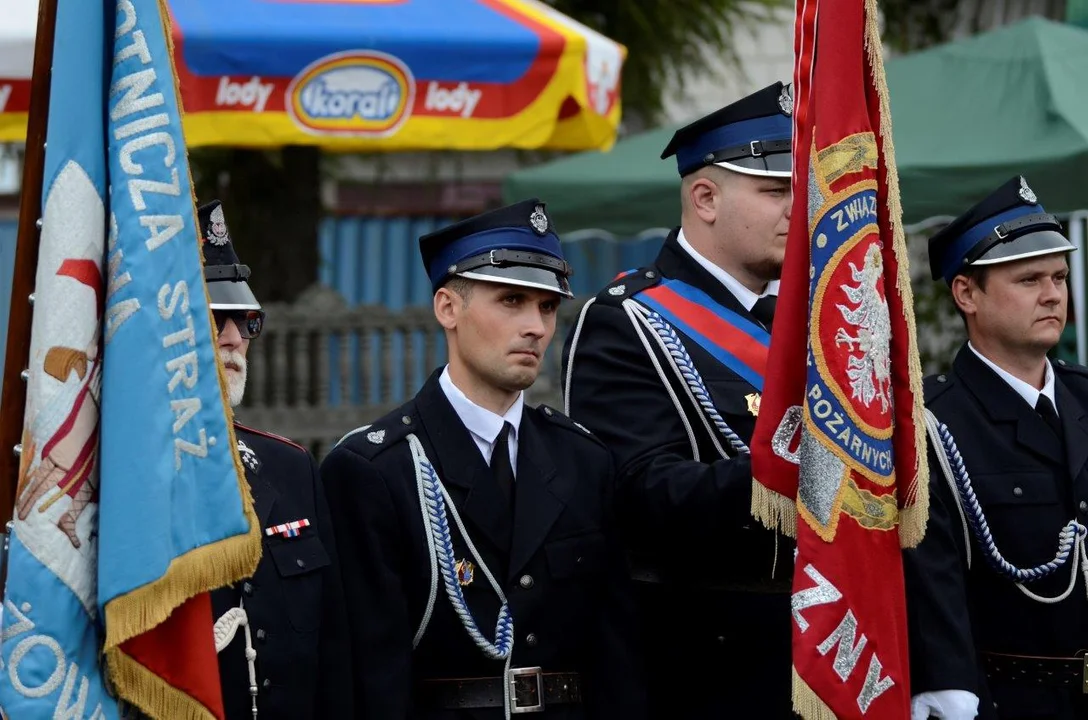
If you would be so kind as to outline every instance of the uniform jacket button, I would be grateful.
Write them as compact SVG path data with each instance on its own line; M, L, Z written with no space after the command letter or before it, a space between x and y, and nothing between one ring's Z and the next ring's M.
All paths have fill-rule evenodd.
M253 586L251 582L246 581L242 587L243 593L247 596L252 596L254 590Z
M256 636L258 640L263 642L266 638L266 632L262 629L258 629L256 632Z
M527 645L530 647L536 647L538 641L535 633L528 633L525 639Z
M305 562L302 558L298 558L296 561L297 566L301 568L305 568L306 567L306 563Z
M272 683L270 679L267 678L263 680L262 685L263 688L266 689L270 688Z
M403 415L405 416L402 416L401 421L404 425L411 425L412 421L411 417L407 415Z
M1019 497L1023 495L1023 491L1022 488L1017 486L1013 488L1013 492L1014 496Z
M526 574L521 577L519 581L520 586L524 589L528 589L532 588L534 584L534 580L530 575Z
M1079 506L1080 511L1083 512L1088 512L1088 502L1084 501L1080 501Z
M943 383L947 381L947 379L946 375L942 374L937 376L937 380L938 382Z

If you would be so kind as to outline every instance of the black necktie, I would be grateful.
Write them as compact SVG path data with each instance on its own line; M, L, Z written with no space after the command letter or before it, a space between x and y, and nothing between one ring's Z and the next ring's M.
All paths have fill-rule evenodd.
M514 498L514 473L510 462L509 441L509 435L513 428L510 422L505 422L502 429L497 437L492 454L490 466L497 484L512 510Z
M767 295L758 299L751 310L751 314L763 324L768 331L771 330L773 318L777 300L777 295Z
M1035 407L1037 411L1059 438L1063 438L1061 423L1053 404L1046 395L1040 393L1038 400Z

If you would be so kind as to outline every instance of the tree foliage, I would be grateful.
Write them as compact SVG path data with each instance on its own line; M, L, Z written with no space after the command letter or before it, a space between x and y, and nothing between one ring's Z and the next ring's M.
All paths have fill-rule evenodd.
M643 125L654 125L661 119L666 92L681 88L684 74L707 64L712 55L725 60L726 67L742 69L742 60L735 51L732 39L737 32L767 19L776 8L793 7L791 0L546 0L554 8L627 47L628 53L623 69L622 88L625 115Z

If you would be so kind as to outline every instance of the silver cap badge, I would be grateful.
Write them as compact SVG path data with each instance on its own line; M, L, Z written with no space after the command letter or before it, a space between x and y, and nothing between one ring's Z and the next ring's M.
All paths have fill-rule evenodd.
M1020 176L1020 184L1019 195L1026 203L1035 204L1037 201L1037 197L1030 187L1028 185L1024 177Z
M529 219L531 226L538 234L543 235L548 231L549 223L547 216L545 215L543 205L537 205L534 210Z

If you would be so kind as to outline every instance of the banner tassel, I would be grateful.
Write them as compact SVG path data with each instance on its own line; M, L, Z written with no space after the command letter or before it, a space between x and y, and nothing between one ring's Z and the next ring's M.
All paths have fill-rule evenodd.
M763 485L757 480L753 478L752 489L751 512L754 518L769 529L777 531L791 538L797 538L797 507L795 499L780 494Z
M805 720L838 720L833 712L808 685L800 676L794 666L792 671L793 689L793 709Z

